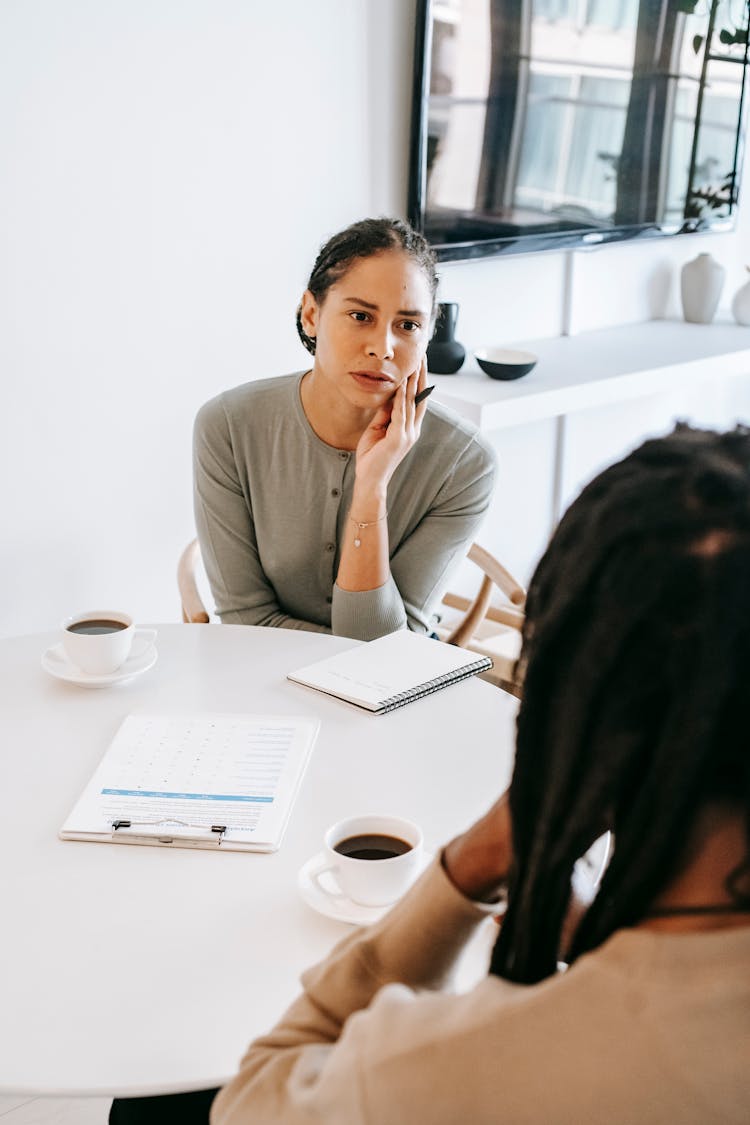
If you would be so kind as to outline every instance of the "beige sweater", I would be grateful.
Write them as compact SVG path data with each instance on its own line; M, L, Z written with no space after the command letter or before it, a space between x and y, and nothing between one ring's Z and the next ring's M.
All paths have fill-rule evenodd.
M323 962L303 975L304 991L273 1031L250 1046L237 1077L217 1097L211 1116L212 1125L494 1125L708 1125L721 1122L746 1125L750 1118L750 927L699 934L658 934L644 930L623 930L563 974L535 986L517 986L490 976L466 995L439 991L457 956L484 916L455 890L436 861L407 897L377 925L351 933Z

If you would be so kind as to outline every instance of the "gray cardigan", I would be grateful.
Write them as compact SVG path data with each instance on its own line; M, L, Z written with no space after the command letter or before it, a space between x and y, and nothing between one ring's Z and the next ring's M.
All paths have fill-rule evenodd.
M335 583L342 537L355 531L348 517L354 479L355 453L332 448L317 437L307 419L300 400L301 373L248 383L221 394L203 406L197 416L194 433L195 517L204 561L219 616L223 622L305 629L367 640L404 627L423 632L431 631L433 610L452 567L458 563L472 541L490 501L494 477L494 455L474 427L437 403L429 403L419 440L396 469L388 488L388 520L391 578L378 589L356 592L339 589Z

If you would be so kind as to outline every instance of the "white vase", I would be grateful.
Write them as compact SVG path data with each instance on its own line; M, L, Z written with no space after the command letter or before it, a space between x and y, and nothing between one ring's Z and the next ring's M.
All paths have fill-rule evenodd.
M701 253L694 259L684 265L681 272L681 294L684 318L687 322L707 324L711 322L717 309L725 278L726 269L709 253Z
M733 316L737 323L744 326L750 326L750 281L748 281L737 291L733 299L731 308ZM750 267L746 267L746 268L750 274Z

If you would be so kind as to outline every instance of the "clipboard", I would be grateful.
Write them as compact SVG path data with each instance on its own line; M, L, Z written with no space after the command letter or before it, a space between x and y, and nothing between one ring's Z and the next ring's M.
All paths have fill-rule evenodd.
M235 714L205 714L193 716L128 715L58 834L64 840L244 851L276 851L280 845L321 723L316 718Z

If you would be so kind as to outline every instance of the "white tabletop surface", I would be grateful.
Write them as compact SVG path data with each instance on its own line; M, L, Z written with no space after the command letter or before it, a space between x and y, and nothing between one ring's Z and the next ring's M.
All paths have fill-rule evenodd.
M219 1085L232 1074L250 1038L268 1029L296 993L301 970L323 955L350 927L318 914L300 900L295 881L299 868L318 848L327 825L358 812L385 812L408 817L423 826L427 848L433 851L482 812L510 778L515 700L474 677L384 716L373 716L285 680L286 672L352 645L352 641L310 633L236 626L158 625L158 663L138 680L95 691L55 680L40 667L41 654L59 638L51 633L0 640L0 934L0 1092L66 1096L164 1093ZM196 714L208 711L319 716L321 730L280 851L272 855L59 841L57 833L124 717L130 713Z

